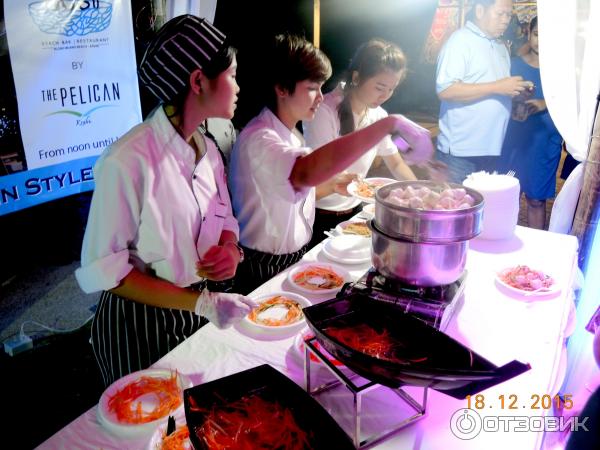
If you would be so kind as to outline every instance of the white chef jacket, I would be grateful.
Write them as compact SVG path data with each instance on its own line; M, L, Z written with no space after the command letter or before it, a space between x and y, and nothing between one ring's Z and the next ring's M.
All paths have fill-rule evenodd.
M233 215L221 156L213 142L196 132L194 138L205 142L206 153L196 165L195 152L176 131L166 116L162 107L158 107L143 123L136 126L115 143L106 149L95 165L94 172L96 183L82 249L81 266L75 274L82 289L87 293L114 288L134 267L183 287L202 280L196 274L196 263L210 247L217 244L223 230L229 230L238 235L239 228Z
M311 148L306 147L299 132L288 129L268 108L264 108L259 115L252 119L242 131L236 141L231 156L229 179L233 202L233 208L240 225L240 242L243 246L263 252L278 255L292 253L301 249L311 239L315 210L315 188L304 188L296 191L289 180L296 159L309 153Z
M303 121L303 130L307 145L313 149L319 148L329 142L340 137L340 122L337 108L344 98L342 83L332 91L326 94L312 121ZM366 176L376 156L387 156L399 152L389 135L384 138L374 147L369 150L347 168L345 172ZM362 202L354 197L344 196L334 193L317 200L316 207L333 211L343 211L353 208ZM355 129L361 129L389 115L381 106L374 108L368 108L361 121L359 116L354 113Z

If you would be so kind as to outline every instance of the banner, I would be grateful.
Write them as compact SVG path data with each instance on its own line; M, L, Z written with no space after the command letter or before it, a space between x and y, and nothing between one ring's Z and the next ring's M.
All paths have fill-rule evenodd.
M5 25L17 99L21 137L24 151L22 168L30 173L17 173L0 177L0 215L78 192L93 189L93 178L87 169L105 148L142 120L137 77L130 0L43 0L39 1L5 0Z

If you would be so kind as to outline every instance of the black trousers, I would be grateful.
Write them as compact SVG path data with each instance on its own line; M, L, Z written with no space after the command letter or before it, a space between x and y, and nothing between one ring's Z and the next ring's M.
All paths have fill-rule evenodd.
M309 248L308 244L297 251L293 253L277 255L266 253L244 247L245 260L238 266L235 278L234 291L241 294L246 295L280 272L299 261Z
M105 386L130 373L147 368L207 323L206 319L198 316L193 312L176 309L160 308L147 305L124 298L107 291L103 291L91 327L91 339L93 351L101 372Z

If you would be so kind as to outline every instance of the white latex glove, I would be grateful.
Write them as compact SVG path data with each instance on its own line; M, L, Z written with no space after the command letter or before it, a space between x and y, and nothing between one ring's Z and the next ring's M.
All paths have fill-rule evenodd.
M396 120L395 127L395 131L392 135L392 139L402 153L406 163L419 165L429 160L433 155L434 149L429 131L414 122L399 114L392 115Z
M331 179L333 193L340 195L346 196L350 196L347 190L348 185L353 181L357 180L358 174L352 173L343 172L338 174Z
M215 292L210 292L205 288L198 297L195 307L195 313L206 318L217 327L222 329L229 327L238 322L253 309L258 306L254 301L247 297L238 294Z

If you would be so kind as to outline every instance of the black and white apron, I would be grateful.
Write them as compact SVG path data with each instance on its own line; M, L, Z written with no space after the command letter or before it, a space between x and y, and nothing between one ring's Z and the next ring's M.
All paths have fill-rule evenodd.
M146 369L207 323L207 319L189 311L151 306L122 297L107 291L103 291L92 324L92 335L91 340L94 353L106 386L123 376L135 371ZM217 237L213 245L217 243L221 234L228 211L228 192L222 192L219 182L215 179L217 194L208 210L204 212L201 235ZM188 287L199 292L205 287L213 291L226 291L231 289L232 280L222 282L203 281ZM217 173L217 165L221 161L218 152L207 151L202 160L209 164L213 174ZM197 246L207 247L199 240ZM158 264L156 268L163 269Z
M246 295L279 273L297 262L302 258L309 248L308 243L299 250L293 253L283 254L278 255L274 254L266 253L251 249L242 246L245 256L244 260L237 268L234 285L234 291L241 294Z
M94 354L106 386L129 373L147 368L190 336L208 322L206 318L201 317L190 311L155 307L130 300L107 291L103 291L91 327L91 341Z

